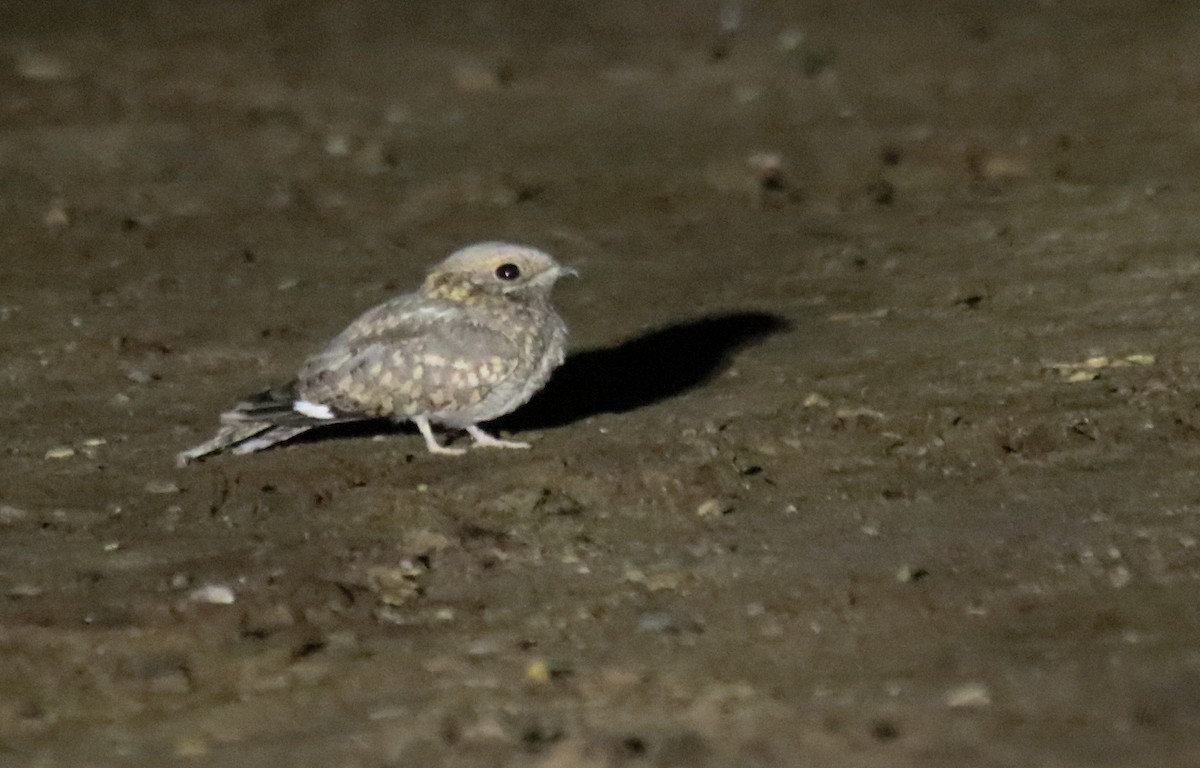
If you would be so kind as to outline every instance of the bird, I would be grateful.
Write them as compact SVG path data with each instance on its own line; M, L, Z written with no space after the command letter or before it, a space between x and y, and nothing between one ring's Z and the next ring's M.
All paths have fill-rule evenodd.
M430 454L462 456L466 449L440 444L432 427L465 430L477 447L530 448L528 443L494 437L478 425L518 409L544 386L565 357L567 326L550 303L552 289L561 276L578 276L577 270L560 265L550 254L530 246L504 242L483 242L460 248L429 270L418 290L395 297L361 314L321 350L304 361L293 381L250 396L221 415L219 431L214 438L176 455L179 468L212 454L224 452L240 455L260 451L319 426L372 419L415 423Z

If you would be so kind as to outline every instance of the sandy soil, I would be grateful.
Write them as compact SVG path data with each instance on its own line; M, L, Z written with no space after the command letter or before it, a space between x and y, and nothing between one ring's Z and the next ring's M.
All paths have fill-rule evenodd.
M1185 1L678 3L83 2L7 4L0 22L0 398L6 403L0 470L0 763L6 766L765 766L1191 766L1200 764L1200 347L1196 293L1200 258L1200 9ZM241 395L280 380L359 311L418 282L425 268L462 243L499 237L540 245L584 273L556 293L573 330L572 356L542 396L498 426L534 443L533 451L429 457L411 431L348 430L245 458L224 457L176 471L172 455L212 434L217 413Z

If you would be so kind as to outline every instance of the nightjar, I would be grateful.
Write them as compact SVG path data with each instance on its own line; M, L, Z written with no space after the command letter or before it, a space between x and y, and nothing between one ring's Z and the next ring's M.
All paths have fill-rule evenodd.
M179 466L225 449L237 455L254 452L286 440L315 427L342 422L381 418L415 423L431 453L457 455L466 451L441 445L433 434L432 425L465 430L479 447L528 448L527 443L496 439L477 425L516 410L541 389L564 358L567 328L550 303L551 290L560 276L577 274L538 249L515 244L492 242L472 245L456 251L432 269L417 292L400 295L364 313L302 365L295 380L254 396L222 414L220 432L212 439L177 455Z

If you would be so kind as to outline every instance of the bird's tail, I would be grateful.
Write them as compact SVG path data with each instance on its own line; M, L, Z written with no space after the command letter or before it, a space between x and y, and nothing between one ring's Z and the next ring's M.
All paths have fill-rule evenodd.
M220 415L220 429L213 438L177 455L176 464L181 467L206 456L228 450L237 455L255 452L289 439L316 426L336 423L339 419L316 419L295 410L296 394L294 382L252 395Z

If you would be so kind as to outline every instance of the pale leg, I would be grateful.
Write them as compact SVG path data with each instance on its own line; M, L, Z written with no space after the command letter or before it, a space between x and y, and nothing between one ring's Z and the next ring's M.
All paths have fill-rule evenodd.
M470 425L464 428L473 439L475 445L481 447L526 449L530 448L530 444L525 442L505 440L494 437L490 435L476 425Z
M417 426L425 441L428 451L433 454L457 456L465 454L466 450L458 448L452 448L440 445L436 440L433 434L428 418L424 416L415 416L411 419Z

